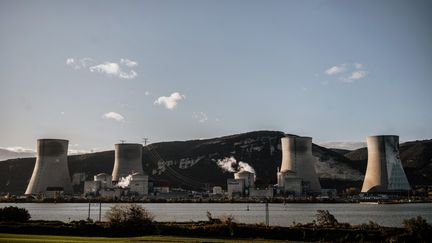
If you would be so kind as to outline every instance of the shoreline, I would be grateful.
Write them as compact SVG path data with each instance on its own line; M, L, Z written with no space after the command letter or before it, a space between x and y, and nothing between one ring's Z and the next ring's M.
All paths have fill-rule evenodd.
M210 204L214 203L223 204L261 204L265 203L278 204L409 204L428 203L432 203L432 199L416 200L285 200L281 199L263 200L195 200L187 199L183 200L173 199L163 199L141 200L118 200L84 199L75 199L71 200L57 199L31 200L23 199L25 200L1 200L0 203L13 203L13 204L30 203L81 203L85 204L90 203L108 203L112 204L121 203L171 203L194 204L205 204L209 203Z

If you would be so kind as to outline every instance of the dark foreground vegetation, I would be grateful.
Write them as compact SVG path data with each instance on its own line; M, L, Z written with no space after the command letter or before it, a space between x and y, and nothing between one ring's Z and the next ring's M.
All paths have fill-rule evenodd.
M108 222L74 221L67 223L56 221L31 221L19 222L8 220L0 221L0 233L43 235L58 235L104 237L127 237L149 235L183 236L246 239L273 239L278 240L344 242L349 241L398 242L430 242L432 227L421 217L404 220L404 228L398 228L384 227L372 222L360 225L352 225L338 222L336 218L326 210L318 210L316 220L308 224L294 224L290 227L284 227L266 226L262 224L244 224L236 223L234 218L228 215L220 218L213 218L210 212L206 213L209 221L181 223L173 222L167 223L155 222L152 214L140 206L133 204L128 205L119 205L112 208L106 215Z

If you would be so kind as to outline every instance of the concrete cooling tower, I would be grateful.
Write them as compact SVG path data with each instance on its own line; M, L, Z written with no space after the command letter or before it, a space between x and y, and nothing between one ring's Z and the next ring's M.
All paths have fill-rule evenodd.
M392 135L383 135L379 136L369 136L367 139L367 143L368 157L367 168L363 185L361 192L378 192L401 191L411 190L411 188L404 171L399 156L399 137Z
M68 166L67 156L68 146L68 140L52 139L39 139L37 142L37 156L35 166L30 181L24 194L44 194L48 191L62 191L66 194L72 194L73 192Z
M318 193L322 190L317 176L315 170L314 164L316 163L316 159L312 154L312 137L303 137L287 136L282 138L281 137L282 153L282 162L280 172L278 176L279 180L283 182L285 175L294 175L302 180L302 184L307 185L309 191L314 193Z
M115 182L119 181L119 179L135 173L139 173L143 174L142 161L142 144L131 144L123 143L121 144L115 144L115 161L113 170L112 175L112 180Z

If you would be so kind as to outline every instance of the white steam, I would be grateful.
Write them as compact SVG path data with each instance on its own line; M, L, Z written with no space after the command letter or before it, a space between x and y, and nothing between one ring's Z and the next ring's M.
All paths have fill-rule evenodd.
M238 164L238 168L239 168L238 172L240 172L245 171L250 172L255 174L255 171L253 167L247 163L245 162L241 162L241 160Z
M128 187L131 181L132 177L132 175L129 175L125 177L121 177L118 183L117 182L117 187L125 188Z
M237 163L235 158L233 157L226 157L226 158L218 160L217 163L217 165L225 171L230 172L235 172L237 171L233 168L233 164L234 165Z
M239 161L238 163L237 161L232 155L231 157L227 157L223 159L221 159L217 161L217 165L225 171L230 172L234 172L232 173L238 172L247 171L255 174L255 171L253 167L247 163L245 162Z

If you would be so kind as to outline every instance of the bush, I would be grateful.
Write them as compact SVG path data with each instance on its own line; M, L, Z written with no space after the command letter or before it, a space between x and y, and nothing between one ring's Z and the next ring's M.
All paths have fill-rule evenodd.
M407 219L403 220L403 224L405 229L412 235L413 235L422 240L427 240L430 236L430 232L432 232L432 226L427 223L427 221L420 216L418 216L415 218Z
M12 206L8 206L10 207L0 208L0 221L5 221L12 222L10 221L17 222L24 222L28 221L31 217L28 211L24 208L20 208Z
M124 227L140 228L144 226L148 226L152 224L154 220L154 215L147 210L141 206L134 204L130 204L126 205L116 205L109 210L106 214L106 218L108 219L110 226L119 227Z
M317 212L316 216L317 220L316 221L318 225L321 225L334 226L338 224L338 222L334 216L335 215L330 214L328 210L317 210Z

